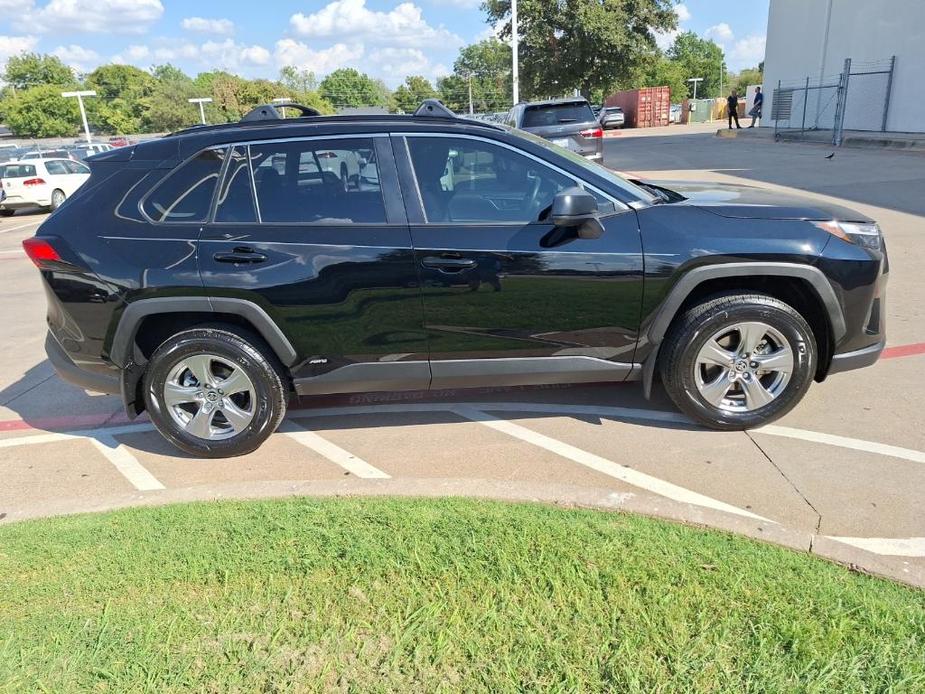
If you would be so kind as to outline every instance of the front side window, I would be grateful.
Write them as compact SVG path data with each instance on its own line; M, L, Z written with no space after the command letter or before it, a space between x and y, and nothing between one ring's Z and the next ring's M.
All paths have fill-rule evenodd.
M249 146L261 223L346 224L383 223L387 221L384 203L379 183L374 141L368 138L346 138L289 141Z
M49 175L66 175L70 173L63 161L50 160L45 162L45 167Z
M155 222L204 222L208 217L214 192L221 170L225 154L225 149L212 149L201 152L169 174L147 197L143 203L144 212Z
M90 174L90 169L85 165L75 161L68 160L63 162L62 162L67 170L72 174Z
M575 179L555 171L533 159L506 148L483 141L446 137L409 137L408 144L427 221L431 223L526 223L537 221L560 190L578 185Z

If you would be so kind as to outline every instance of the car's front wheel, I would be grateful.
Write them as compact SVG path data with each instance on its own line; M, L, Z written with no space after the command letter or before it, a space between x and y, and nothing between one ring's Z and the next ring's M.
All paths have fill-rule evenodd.
M182 332L165 341L153 354L148 364L143 385L146 408L158 431L175 446L192 455L214 458L237 456L254 451L276 430L285 413L288 392L273 359L258 348L259 340L221 329L203 328Z
M711 298L687 310L673 325L661 350L659 359L662 381L670 397L681 410L697 421L712 428L728 430L746 429L762 425L784 415L802 399L812 382L816 366L816 344L812 330L804 318L789 305L773 297L757 294L726 294Z

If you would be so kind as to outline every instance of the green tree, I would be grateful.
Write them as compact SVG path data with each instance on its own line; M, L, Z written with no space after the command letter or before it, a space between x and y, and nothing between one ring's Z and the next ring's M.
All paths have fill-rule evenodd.
M135 133L141 131L148 99L154 91L156 80L151 74L129 65L104 65L91 72L86 78L87 86L97 91L99 98L87 101L88 116L92 123L104 132L115 133Z
M171 132L199 122L198 108L193 104L188 103L188 99L200 96L192 79L178 68L168 64L155 67L152 71L156 80L151 95L145 101L143 124L145 129L150 132Z
M322 97L336 107L388 106L387 90L383 91L383 85L374 80L367 75L352 68L342 68L329 73L319 85L319 92Z
M280 69L279 76L279 82L290 91L298 93L313 92L318 89L318 83L316 78L314 72L289 65Z
M463 47L454 64L454 73L439 82L441 98L451 109L462 112L468 112L469 92L469 84L471 79L473 108L477 112L490 112L506 110L512 105L511 48L506 44L496 39L490 39Z
M672 102L677 103L688 97L688 85L684 67L678 62L667 58L663 55L659 55L646 65L641 74L637 86L647 87L662 86L669 86Z
M16 136L41 138L67 136L76 134L81 121L76 99L68 99L61 96L61 87L57 85L40 85L20 90L5 100L3 109L7 125Z
M723 51L716 43L701 38L692 32L686 32L678 35L668 51L668 57L680 65L683 70L685 79L702 78L702 82L698 83L697 92L698 98L712 98L720 96L720 82L721 76L726 70ZM692 95L692 91L687 95Z
M596 89L607 91L636 72L639 64L657 50L653 31L674 29L677 19L672 0L519 0L520 59L522 68L521 89L527 97L560 96L577 89L587 98ZM485 0L484 5L490 24L502 23L502 38L510 37L510 0Z
M398 109L411 114L421 103L424 99L433 98L439 96L430 81L421 76L410 76L405 79L405 83L401 85L394 91L394 98Z
M58 57L46 54L28 53L10 57L1 78L18 90L43 85L49 85L70 86L76 84L76 78L71 68L65 65Z
M763 72L758 68L746 68L737 74L734 79L730 79L730 83L737 89L740 95L744 95L748 86L753 85L761 85L763 82Z

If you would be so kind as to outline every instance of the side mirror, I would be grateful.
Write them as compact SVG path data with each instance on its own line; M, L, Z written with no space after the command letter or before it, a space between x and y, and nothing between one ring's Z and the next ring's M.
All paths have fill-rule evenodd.
M598 207L596 198L584 189L577 187L571 187L563 190L556 195L553 201L550 216L552 223L558 227L565 228L576 228L578 238L589 239L597 239L603 234L604 229L598 218Z

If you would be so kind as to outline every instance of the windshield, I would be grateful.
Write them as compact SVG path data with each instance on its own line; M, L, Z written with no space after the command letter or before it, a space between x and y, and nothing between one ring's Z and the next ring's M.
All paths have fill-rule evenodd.
M560 125L566 123L595 121L595 117L588 102L571 102L565 103L527 106L524 111L522 127L540 127Z
M582 156L565 148L555 145L551 141L544 139L525 131L503 126L510 133L528 140L568 159L573 163L597 177L603 179L637 199L648 204L655 204L661 200L648 191L626 179L601 164L593 162Z

